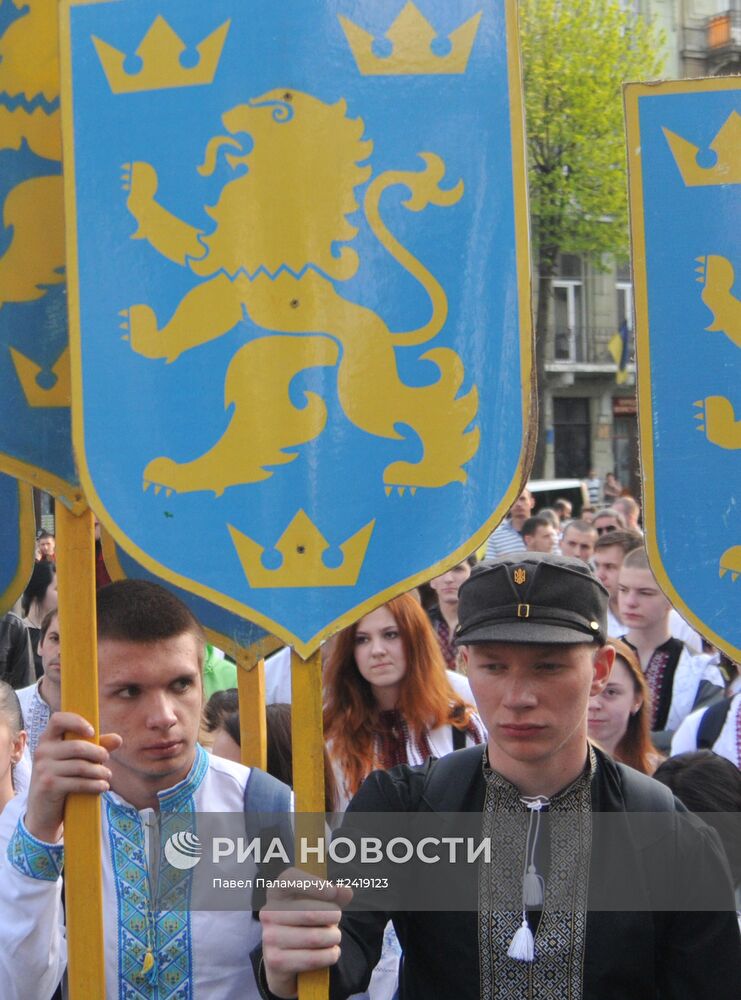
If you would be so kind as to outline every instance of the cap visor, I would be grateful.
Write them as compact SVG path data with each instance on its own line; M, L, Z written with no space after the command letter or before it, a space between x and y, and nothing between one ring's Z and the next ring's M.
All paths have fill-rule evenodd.
M551 644L564 645L594 643L599 637L595 634L576 629L532 622L523 619L515 622L482 623L456 636L456 645L463 645L503 642L517 644L531 644L544 645Z

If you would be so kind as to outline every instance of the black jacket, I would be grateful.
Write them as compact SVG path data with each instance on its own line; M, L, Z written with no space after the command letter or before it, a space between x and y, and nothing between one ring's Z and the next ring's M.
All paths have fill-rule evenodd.
M728 896L728 911L698 912L691 886L677 885L678 911L609 912L590 909L587 915L582 1000L738 1000L741 977L741 945L727 866L717 835L685 810L656 783L598 753L598 767L591 784L592 812L619 813L667 810L665 833L644 843L634 844L613 871L609 844L594 845L592 855L593 870L602 869L616 884L625 879L640 883L637 890L652 899L652 880L666 882L678 873L693 873L693 884L716 885L723 899ZM481 994L477 914L473 908L466 912L346 912L342 921L342 956L330 973L330 998L340 1000L364 989L380 955L384 925L391 918L405 954L399 983L401 1000L479 1000ZM403 766L369 775L349 807L347 819L352 824L351 812L482 812L486 790L481 765L483 748L477 746L415 769ZM443 796L427 794L429 775L444 761L447 770ZM679 910L683 898L692 909ZM621 820L609 828L619 833Z
M10 611L0 619L0 680L4 680L15 689L23 688L35 682L36 676L32 647L28 630L20 618Z

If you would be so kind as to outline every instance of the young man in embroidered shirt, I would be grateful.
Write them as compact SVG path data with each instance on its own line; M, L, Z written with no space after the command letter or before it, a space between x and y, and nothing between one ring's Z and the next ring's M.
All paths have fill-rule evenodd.
M672 636L670 626L671 604L659 587L650 569L645 547L633 549L625 557L618 577L618 606L620 618L626 631L624 639L636 650L652 694L652 740L658 749L668 751L674 731L689 714L716 701L723 696L724 684L722 675L717 667L709 663L710 657L703 654L693 655L682 641Z
M623 636L626 630L619 617L618 600L618 585L620 569L627 553L642 546L642 539L637 534L622 530L602 534L597 539L592 560L596 577L607 590L609 595L607 614L607 628L609 636L617 638Z
M9 841L0 872L0 924L3 928L3 947L0 951L0 997L4 1000L39 1000L51 996L63 975L66 959L61 890L63 813L66 796L74 792L102 797L102 853L106 971L105 996L110 1000L134 997L247 998L258 995L247 954L260 939L259 926L249 912L162 911L152 900L145 839L157 831L160 810L242 812L249 768L207 755L197 743L202 704L201 672L205 645L203 631L186 606L161 586L131 579L99 590L97 619L101 733L100 746L89 741L93 730L81 716L66 712L54 712L37 746L27 800L11 803L0 819L0 840Z
M741 949L728 870L715 835L702 826L681 827L675 801L651 779L613 762L587 742L587 701L607 684L615 651L605 643L607 593L581 560L535 552L503 558L473 575L461 586L458 635L476 704L490 734L487 747L459 751L419 769L403 767L370 775L349 807L351 812L456 812L481 814L481 837L491 840L491 864L483 864L471 877L472 905L468 912L340 913L352 895L347 888L316 887L304 894L275 890L261 912L264 950L253 955L264 997L295 998L297 972L329 966L331 1000L363 990L379 954L385 921L390 915L404 950L399 993L407 1000L499 1000L535 996L547 1000L577 997L581 1000L734 1000L741 977ZM704 883L719 888L723 912L611 912L603 906L589 907L594 875L639 888L645 900L656 899L656 855L671 862L670 872L701 870ZM647 809L667 813L668 827L650 843L626 839L623 821L598 828L592 814L642 812ZM534 812L549 812L550 820L531 840ZM567 887L568 906L551 902L558 885ZM536 901L529 892L533 878L546 888ZM534 869L520 876L526 851ZM306 895L325 908L306 911ZM297 911L285 906L298 898L305 908ZM672 896L689 909L688 895Z
M619 617L618 598L618 587L620 570L626 554L643 546L642 536L628 530L603 533L598 537L592 559L595 575L608 591L610 595L607 614L607 630L610 637L619 638L625 635L626 629ZM698 633L685 622L673 607L670 613L669 624L672 636L683 641L693 654L700 653L702 649L702 642Z

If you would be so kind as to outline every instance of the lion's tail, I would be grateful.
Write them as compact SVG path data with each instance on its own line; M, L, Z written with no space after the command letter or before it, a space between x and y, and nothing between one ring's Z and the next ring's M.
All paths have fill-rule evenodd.
M463 365L457 353L448 348L433 348L422 354L422 359L435 363L441 374L439 381L426 388L439 401L439 405L430 403L432 409L440 413L444 413L445 432L453 438L460 436L466 439L465 459L462 452L459 459L462 463L470 458L477 451L479 430L477 429L464 433L474 420L478 411L478 390L474 385L462 396L457 395L464 382L465 373Z
M446 294L438 281L420 261L397 240L385 225L380 213L380 201L382 193L392 186L403 185L410 191L410 197L402 203L410 211L420 211L430 204L441 206L451 206L459 201L463 193L463 182L459 181L452 189L444 190L438 186L445 173L445 164L438 155L430 153L419 153L426 166L420 171L386 171L373 180L366 192L364 207L369 224L376 237L384 247L426 290L432 305L432 314L429 321L423 326L411 331L391 333L394 346L411 346L423 344L434 338L443 327L447 318L448 307Z

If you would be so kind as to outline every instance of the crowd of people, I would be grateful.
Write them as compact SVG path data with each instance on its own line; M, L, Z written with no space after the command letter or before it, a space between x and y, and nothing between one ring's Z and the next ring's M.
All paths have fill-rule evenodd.
M323 648L326 811L481 813L481 829L494 845L494 859L472 890L475 903L467 913L354 911L349 889L319 882L306 889L272 889L260 913L158 909L157 882L147 851L161 812L258 811L264 792L256 769L242 767L236 666L211 645L188 607L157 584L132 580L102 586L96 603L102 737L95 744L87 720L61 709L63 629L57 609L54 539L47 532L28 586L0 626L0 918L6 945L0 952L0 997L9 1000L49 1000L63 995L66 960L63 878L63 807L70 792L100 796L103 820L102 847L107 998L295 997L299 972L330 967L330 996L378 999L437 997L737 998L741 981L739 825L731 818L741 813L741 687L736 666L704 643L671 606L651 572L639 525L640 507L633 497L609 496L606 480L602 506L575 518L568 500L535 512L533 495L525 488L484 549L412 592L390 600L329 640ZM676 913L591 913L588 903L592 812L629 813L669 812L668 833L649 849L639 844L629 856L631 875L651 899L658 868L696 873L724 904L702 913L679 893ZM288 808L293 777L288 650L281 650L266 662L269 794ZM558 843L558 816L578 818L579 843ZM554 908L550 892L557 883L573 886L571 911ZM519 815L527 824L524 841L505 837L499 822ZM717 814L716 831L684 821L685 810Z

